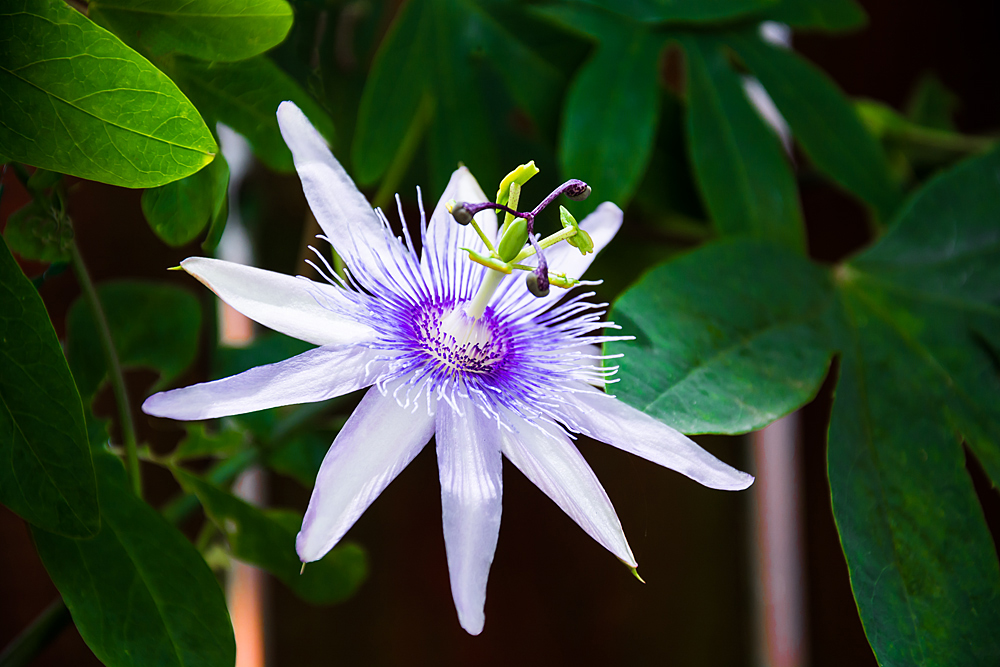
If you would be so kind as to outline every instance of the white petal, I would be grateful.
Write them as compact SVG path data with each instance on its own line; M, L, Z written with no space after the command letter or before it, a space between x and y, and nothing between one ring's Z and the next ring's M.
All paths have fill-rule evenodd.
M623 219L623 213L619 207L610 202L603 202L579 224L581 228L589 233L593 241L594 251L583 256L579 250L564 242L558 244L544 251L550 272L564 274L569 278L580 279L584 274L596 256L607 245L620 229ZM539 298L533 296L527 291L523 272L515 272L513 276L507 278L494 300L498 308L517 307L524 314L535 314L541 312L553 304L566 294L567 290L553 286L548 296ZM524 264L536 265L537 261L532 256Z
M409 463L429 440L434 430L434 419L424 408L415 412L401 408L393 397L391 384L387 395L383 395L376 386L369 390L337 436L322 463L296 544L297 553L304 563L321 559L343 536L381 492Z
M379 273L378 256L382 256L388 271L393 273L393 253L399 253L399 247L386 232L370 204L329 150L325 140L293 102L285 101L278 106L277 117L282 136L292 153L295 166L302 183L304 193L311 209L324 232L338 253L346 260L349 267L364 265L369 272Z
M480 203L489 201L471 172L464 166L455 171L432 213L429 223L421 263L425 271L429 270L438 275L443 283L456 288L483 273L482 267L470 261L460 248L466 248L485 253L486 246L471 225L463 226L456 222L444 205L450 200L468 203ZM476 214L475 219L481 229L492 242L497 233L497 217L495 211L488 209ZM478 287L478 279L472 286Z
M581 392L572 394L571 402L577 407L568 416L593 438L681 473L710 488L726 490L741 490L750 486L754 479L751 475L735 469L721 461L679 432L654 418L602 392L592 390L580 384Z
M375 332L369 327L337 314L322 304L349 305L340 288L243 265L209 258L193 257L182 261L181 266L235 309L257 322L274 330L317 345L340 345L374 340Z
M515 433L501 432L503 454L592 537L618 558L632 567L637 565L610 499L591 468L575 446L561 429L547 424L539 425L548 433L548 437L533 426L522 422ZM516 424L519 420L511 419L509 423Z
M461 625L469 634L476 635L482 631L485 619L484 608L488 573L493 560L501 520L502 462L497 424L477 409L471 399L456 398L461 414L443 404L438 410L436 438L439 472L441 484L444 533L452 592Z
M376 353L359 346L317 348L278 363L256 367L231 377L155 394L144 402L142 409L147 414L181 420L199 420L239 414L280 406L321 401L348 393L372 384L377 377L377 368L372 368L371 378L366 379L366 365L376 357Z

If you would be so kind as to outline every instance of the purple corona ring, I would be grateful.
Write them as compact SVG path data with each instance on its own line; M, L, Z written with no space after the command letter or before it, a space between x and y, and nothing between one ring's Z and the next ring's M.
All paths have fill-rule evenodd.
M488 574L496 547L501 516L501 455L505 456L599 543L631 568L637 565L607 494L571 439L580 433L679 472L708 487L735 491L750 486L752 477L721 462L676 430L606 394L604 387L615 368L604 368L599 345L615 338L602 333L615 326L601 321L604 304L588 303L589 292L561 299L568 291L557 287L541 298L530 293L524 279L470 260L470 250L481 258L492 252L484 240L497 239L498 222L495 210L475 206L488 200L467 168L456 170L428 221L421 210L422 253L417 255L404 222L402 239L394 236L382 211L373 210L300 110L289 101L277 111L281 132L294 157L306 197L329 242L349 268L346 284L326 265L320 267L329 281L317 282L208 258L188 258L181 266L238 311L270 328L318 346L298 356L223 379L156 394L142 405L149 415L185 420L209 419L286 405L320 401L368 387L364 397L334 441L321 466L295 547L303 563L318 560L334 547L379 494L434 436L440 477L445 542L453 596L461 625L472 635L482 632ZM544 261L530 251L539 244L533 237L519 260L523 271L544 262L566 282L581 277L593 257L564 242L546 248ZM622 211L612 203L603 203L578 226L589 235L596 253L610 241L622 223ZM473 225L460 226L448 211L452 200L477 208Z

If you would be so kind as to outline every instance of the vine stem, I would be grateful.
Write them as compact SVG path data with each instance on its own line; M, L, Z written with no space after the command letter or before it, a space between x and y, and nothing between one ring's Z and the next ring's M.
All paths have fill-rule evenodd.
M127 393L120 361L111 336L111 332L103 309L75 240L71 247L71 261L78 281L96 322L118 410L120 425L126 457L126 466L133 490L138 497L142 499L142 482L137 451L137 440L131 408Z

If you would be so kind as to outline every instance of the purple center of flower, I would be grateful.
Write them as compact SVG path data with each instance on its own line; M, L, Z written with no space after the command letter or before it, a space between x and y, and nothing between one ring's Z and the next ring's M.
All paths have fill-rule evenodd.
M450 306L438 305L422 310L415 322L415 342L427 355L431 364L437 366L442 375L461 376L467 373L487 374L502 364L507 354L504 338L498 334L498 325L494 318L471 318L464 311L464 303Z

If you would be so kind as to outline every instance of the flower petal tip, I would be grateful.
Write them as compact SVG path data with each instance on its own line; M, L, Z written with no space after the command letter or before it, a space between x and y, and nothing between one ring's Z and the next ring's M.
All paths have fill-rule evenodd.
M483 632L485 621L485 616L483 612L473 613L463 613L459 610L459 620L462 627L467 633L473 636L477 636Z

